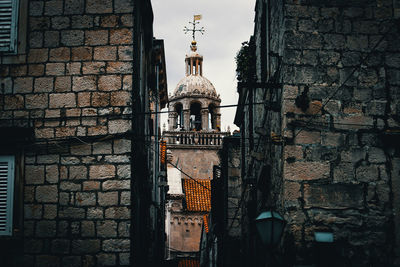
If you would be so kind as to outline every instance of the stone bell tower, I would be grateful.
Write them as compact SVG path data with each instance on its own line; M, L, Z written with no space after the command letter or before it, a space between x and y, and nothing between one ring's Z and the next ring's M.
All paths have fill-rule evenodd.
M226 132L221 132L221 119L220 106L221 100L212 83L203 76L203 56L198 53L194 34L189 53L185 58L185 76L177 85L173 93L169 98L169 110L168 131L164 131L163 136L167 143L167 148L170 156L167 171L169 189L167 199L166 215L167 259L178 259L189 258L196 260L199 254L200 237L204 219L211 207L211 181L213 177L213 165L219 165L218 151L221 147L223 137L230 134ZM195 29L196 20L192 23Z

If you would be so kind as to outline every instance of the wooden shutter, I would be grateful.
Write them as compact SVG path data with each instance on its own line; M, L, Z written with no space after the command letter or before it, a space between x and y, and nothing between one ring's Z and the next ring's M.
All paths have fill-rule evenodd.
M13 200L14 194L14 160L15 160L14 156L0 156L0 236L8 235L12 235Z
M18 13L19 0L0 0L0 52L15 52L17 47L17 39Z

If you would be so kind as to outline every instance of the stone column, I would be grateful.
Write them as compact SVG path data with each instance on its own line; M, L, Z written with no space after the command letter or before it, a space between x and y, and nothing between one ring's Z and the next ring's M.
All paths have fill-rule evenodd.
M188 110L184 110L183 113L184 129L185 131L189 131L190 129L190 111Z
M202 109L201 112L202 129L203 130L207 131L209 130L208 115L209 113L207 109Z
M170 112L168 118L169 116L168 125L168 130L171 131L175 129L176 127L177 120L178 114L177 112Z

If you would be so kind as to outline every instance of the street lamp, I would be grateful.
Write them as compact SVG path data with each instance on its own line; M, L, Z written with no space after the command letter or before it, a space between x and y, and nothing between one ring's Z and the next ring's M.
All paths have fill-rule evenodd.
M277 244L280 240L281 236L283 232L285 222L283 218L277 212L271 211L263 211L255 220L256 227L263 243L268 246L273 246Z

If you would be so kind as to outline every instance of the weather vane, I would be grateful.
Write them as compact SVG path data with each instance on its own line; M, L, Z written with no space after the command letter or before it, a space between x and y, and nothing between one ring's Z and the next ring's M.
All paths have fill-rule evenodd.
M200 15L194 15L193 22L188 22L193 25L193 27L192 29L188 28L185 26L183 30L185 33L192 32L192 36L194 41L195 39L195 34L196 32L200 32L203 35L205 31L203 26L199 29L196 29L196 25L200 23L198 20L201 20L202 16Z

